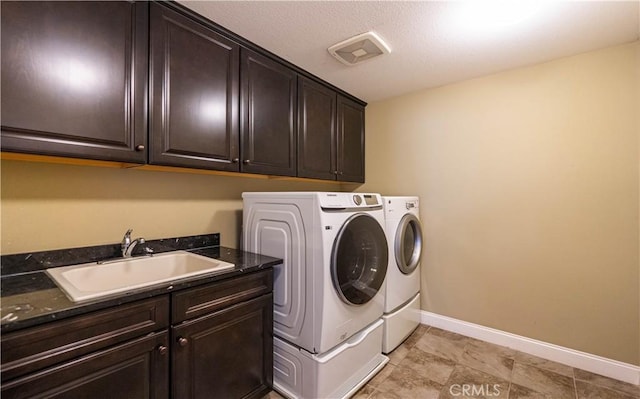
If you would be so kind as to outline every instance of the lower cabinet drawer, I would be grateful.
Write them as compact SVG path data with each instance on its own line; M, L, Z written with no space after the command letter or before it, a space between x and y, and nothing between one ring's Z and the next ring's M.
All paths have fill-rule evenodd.
M3 384L1 394L3 399L32 398L91 398L164 399L169 397L169 370L168 333L164 331L143 337L57 365Z
M266 294L272 291L273 281L273 269L269 269L212 283L204 286L186 290L179 292L173 294L172 309L172 323L175 324L193 318L214 312L218 310L246 300Z

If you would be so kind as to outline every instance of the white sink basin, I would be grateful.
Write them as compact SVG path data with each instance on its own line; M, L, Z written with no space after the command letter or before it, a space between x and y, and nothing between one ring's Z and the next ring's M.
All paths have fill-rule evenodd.
M176 280L201 274L221 271L235 267L233 264L183 251L177 251L147 257L131 258L99 264L93 263L46 269L46 272L69 297L72 301L77 302L98 298L143 287Z

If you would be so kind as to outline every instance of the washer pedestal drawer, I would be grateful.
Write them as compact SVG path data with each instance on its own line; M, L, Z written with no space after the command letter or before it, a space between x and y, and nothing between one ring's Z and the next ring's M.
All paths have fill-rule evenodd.
M390 360L381 353L381 347L383 331L383 323L380 318L374 323L356 334L348 340L334 348L322 354L312 354L303 349L294 346L274 336L274 389L284 396L292 399L301 398L346 398L351 396L377 373Z
M418 293L413 298L393 312L383 315L384 327L382 352L388 354L401 344L420 324L420 294Z

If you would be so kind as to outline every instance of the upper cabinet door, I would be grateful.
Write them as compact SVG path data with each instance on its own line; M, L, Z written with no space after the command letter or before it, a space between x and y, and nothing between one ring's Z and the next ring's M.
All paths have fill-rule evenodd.
M335 132L336 124L336 92L327 87L300 76L298 83L298 177L304 177L331 180L335 180L337 175L336 164L336 136Z
M238 104L239 100L239 45L189 18L152 2L150 22L150 61L151 65L150 92L150 163L164 165L235 171L239 170Z
M361 105L351 100L338 95L337 108L337 160L338 180L343 181L364 183L365 135L364 122L365 108Z
M142 163L146 163L146 111L145 106L147 82L148 4L125 2L70 2L2 1L1 6L1 74L2 92L1 101L2 151L10 151Z
M295 118L297 87L297 74L292 70L274 61L249 50L241 49L241 123L242 163L241 170L245 172L291 176L296 176L296 145Z

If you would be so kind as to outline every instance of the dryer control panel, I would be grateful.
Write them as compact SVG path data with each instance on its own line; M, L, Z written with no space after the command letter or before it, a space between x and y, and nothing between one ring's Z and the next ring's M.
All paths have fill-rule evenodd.
M368 208L377 208L382 206L382 200L380 194L372 193L319 193L321 209L331 209Z

